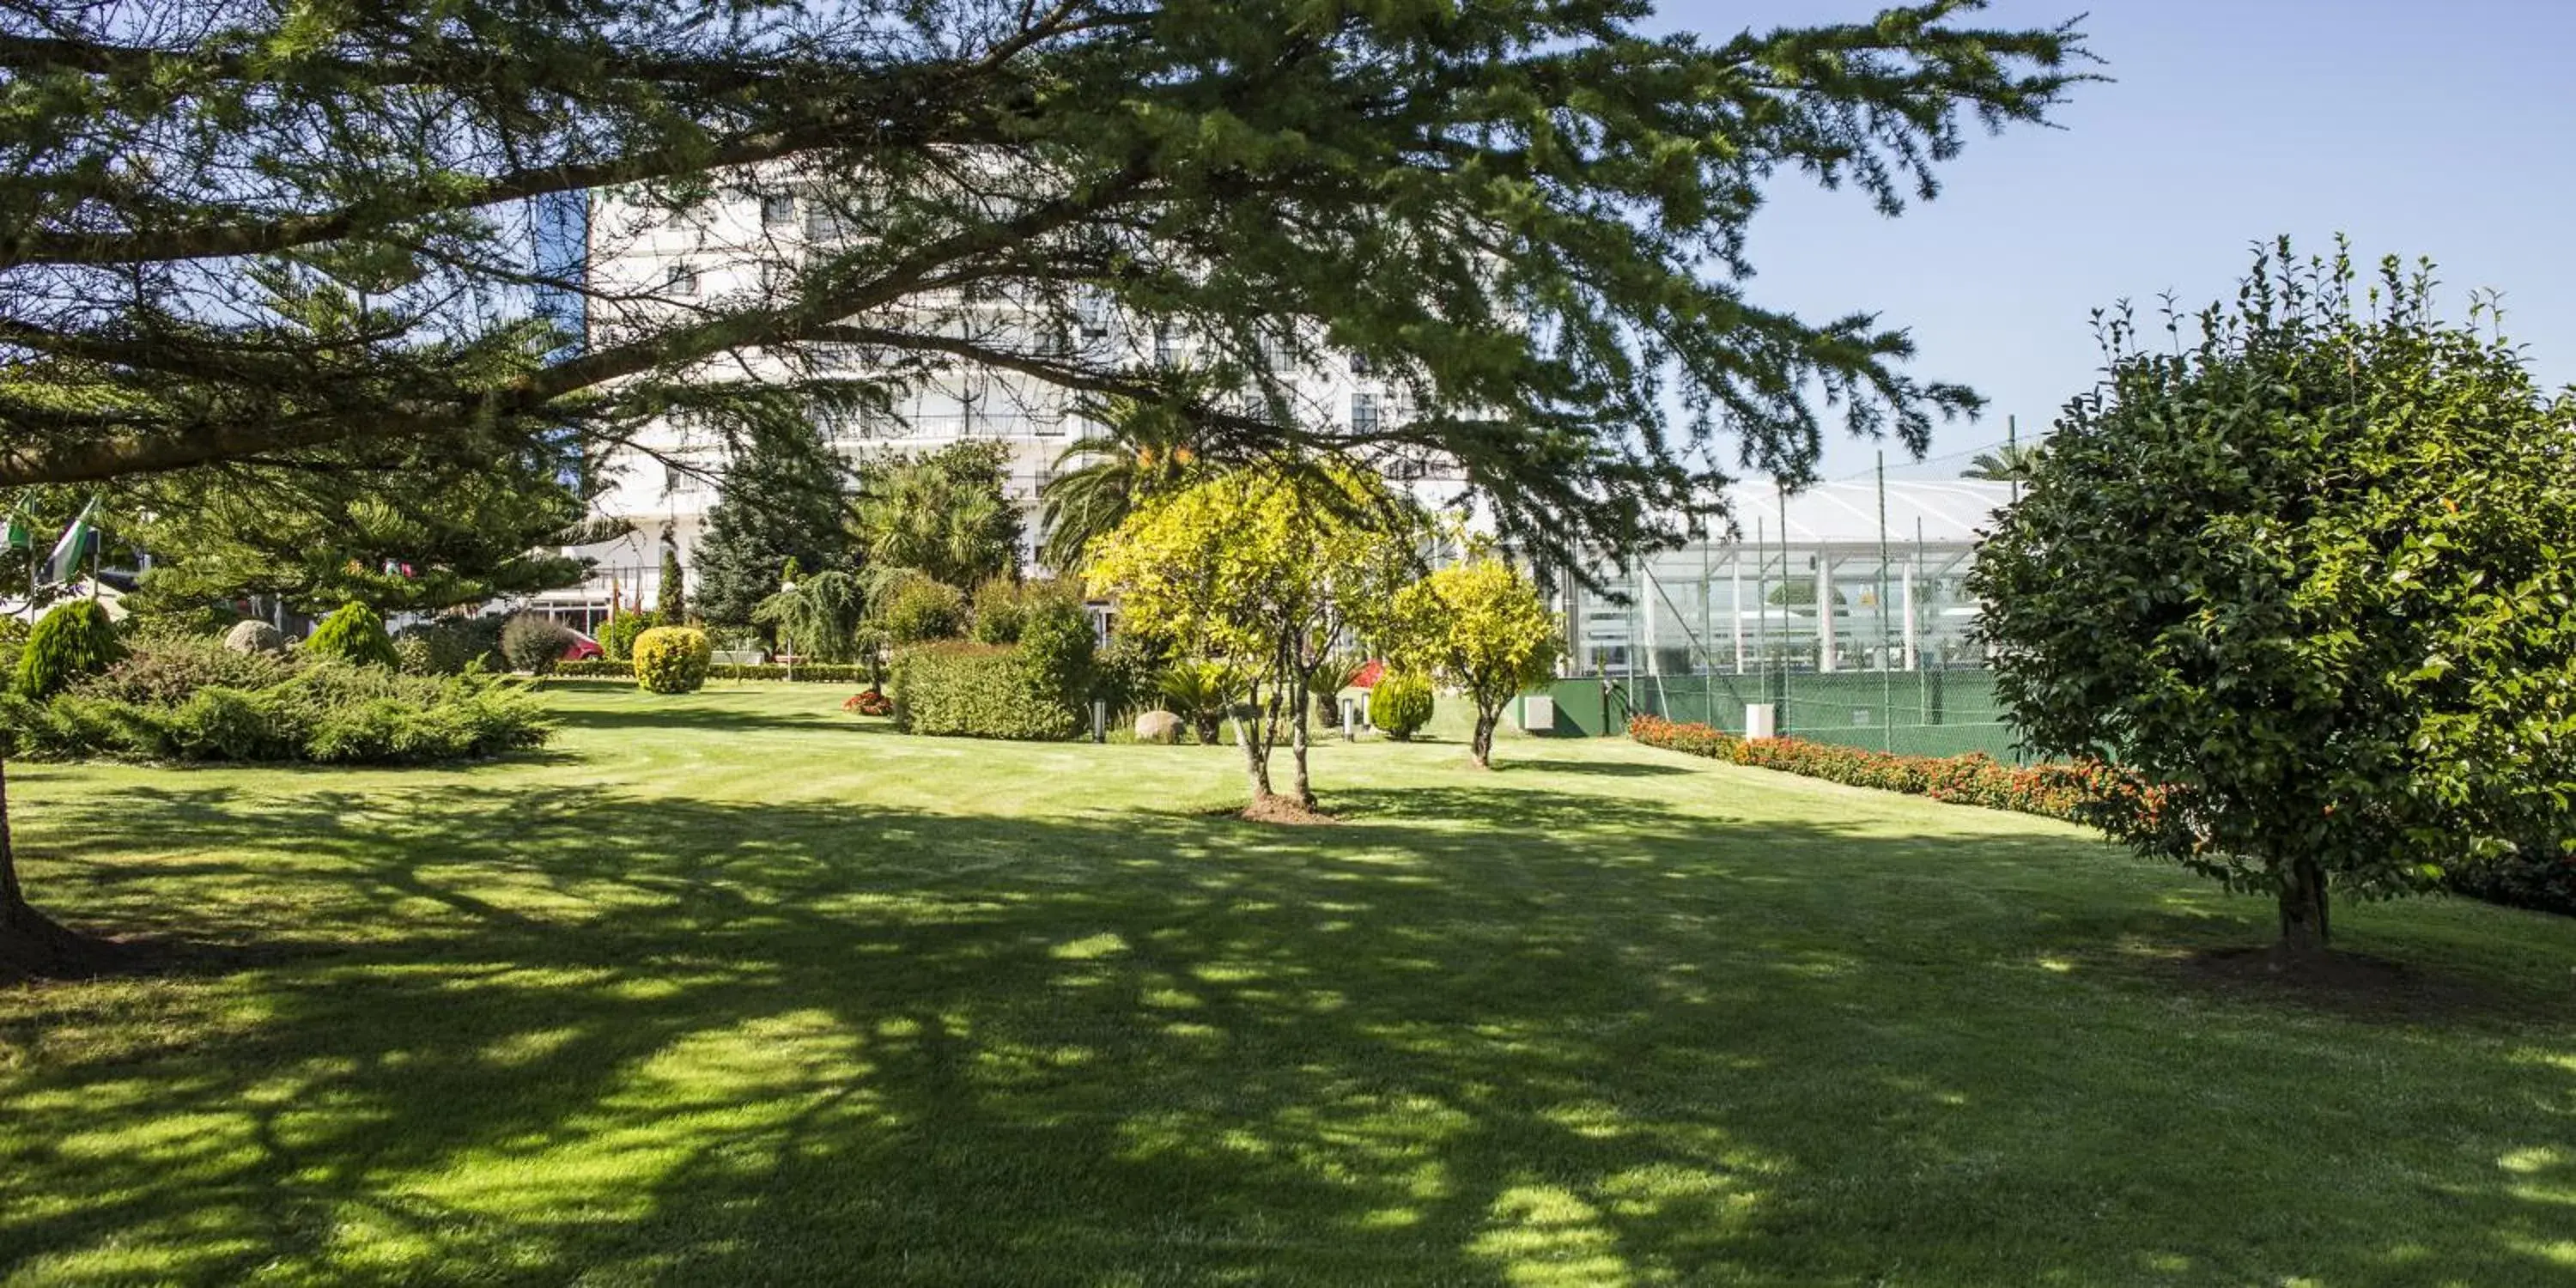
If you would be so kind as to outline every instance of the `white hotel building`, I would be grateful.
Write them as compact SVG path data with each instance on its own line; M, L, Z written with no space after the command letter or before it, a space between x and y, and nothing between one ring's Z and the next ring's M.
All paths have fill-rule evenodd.
M617 321L602 316L601 299L632 301L619 307L667 312L729 295L762 292L772 278L836 235L827 205L792 192L720 191L715 200L678 217L607 192L591 193L581 229L583 274L593 293L582 328L594 345L614 338ZM1023 559L1033 565L1039 532L1039 492L1057 473L1078 463L1062 459L1070 443L1098 429L1073 412L1067 392L1017 373L953 367L904 387L888 414L824 426L828 439L850 460L885 450L928 451L963 439L992 440L1008 447L1007 491L1023 514ZM725 462L716 436L660 423L611 459L607 489L595 500L596 513L630 523L633 532L620 540L567 550L598 565L591 582L535 597L532 606L580 626L603 619L612 601L651 604L658 593L662 549L667 539L687 569L713 504ZM1325 369L1307 368L1294 380L1293 399L1317 420L1365 430L1404 412L1404 391L1346 361ZM1064 340L1140 360L1170 361L1186 356L1187 340L1137 327L1105 308L1078 318L1079 335ZM780 379L790 369L776 356L747 352L711 370L709 379ZM980 306L951 325L1026 330L1030 311Z

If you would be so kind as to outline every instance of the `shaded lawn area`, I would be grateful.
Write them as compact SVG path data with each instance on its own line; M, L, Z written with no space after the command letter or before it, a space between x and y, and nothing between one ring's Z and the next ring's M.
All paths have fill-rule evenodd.
M658 700L598 686L557 690L569 724L554 754L452 773L23 768L22 835L38 900L75 922L261 949L160 977L0 990L0 1282L29 1283L2001 1284L2535 1284L2576 1280L2576 922L2453 902L2345 909L2347 946L2408 962L2447 989L2442 1004L2339 1007L2199 981L2178 958L2270 934L2269 912L2045 822L1736 769L1618 742L1507 742L1502 773L1474 775L1457 745L1324 747L1318 782L1346 826L1271 830L1208 814L1240 791L1229 749L914 741L837 714L840 689L793 685Z

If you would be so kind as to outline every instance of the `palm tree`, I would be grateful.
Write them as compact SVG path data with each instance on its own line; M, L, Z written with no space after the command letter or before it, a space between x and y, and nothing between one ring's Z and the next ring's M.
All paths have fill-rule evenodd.
M1203 461L1202 435L1186 418L1162 408L1145 408L1121 399L1106 411L1107 432L1077 438L1054 461L1059 473L1041 490L1041 523L1047 534L1040 552L1041 561L1062 575L1078 575L1090 543L1116 529L1148 497L1194 476Z
M1234 700L1244 690L1242 680L1232 667L1217 661L1186 661L1174 665L1161 676L1157 687L1166 707L1189 722L1201 745L1215 745L1220 738L1220 723Z
M2041 458L2042 445L2034 442L2026 444L2005 444L1991 451L1976 454L1962 474L1963 478L1988 481L2028 482Z
M1003 449L990 442L969 440L914 459L883 462L867 471L851 510L851 528L865 556L867 595L873 600L907 577L920 576L963 588L1015 573L1021 519L1003 492Z

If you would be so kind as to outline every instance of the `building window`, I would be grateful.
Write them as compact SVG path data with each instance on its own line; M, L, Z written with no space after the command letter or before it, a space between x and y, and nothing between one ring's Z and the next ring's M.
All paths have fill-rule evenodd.
M1087 340L1104 340L1109 333L1109 302L1105 294L1095 291L1085 291L1077 298L1076 311L1082 335Z
M1353 376L1366 377L1373 374L1373 367L1371 361L1366 355L1354 352L1348 356L1348 369Z
M1261 364L1270 373L1281 376L1291 376L1296 363L1296 356L1293 346L1285 335L1274 333L1265 333L1259 338L1258 347Z
M1157 324L1154 334L1154 353L1155 361L1158 365L1169 366L1175 362L1177 357L1175 341L1170 324Z
M667 268L665 285L668 293L681 296L696 296L699 291L699 278L695 269L685 264L672 264Z
M779 194L764 196L761 201L761 220L764 228L778 228L794 224L797 219L797 201L793 195Z
M1355 433L1367 434L1376 432L1379 428L1379 412L1377 395L1369 392L1356 392L1352 395L1351 408L1351 427Z

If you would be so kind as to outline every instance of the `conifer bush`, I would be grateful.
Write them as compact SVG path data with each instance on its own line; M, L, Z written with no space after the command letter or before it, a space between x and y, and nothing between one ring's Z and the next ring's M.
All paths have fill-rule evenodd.
M39 699L52 696L80 678L101 673L125 657L125 649L103 607L94 600L76 600L57 607L36 622L21 649L15 673L15 689L22 696Z
M372 607L352 601L330 615L305 642L303 647L311 655L394 669L400 666L400 658L380 616Z

